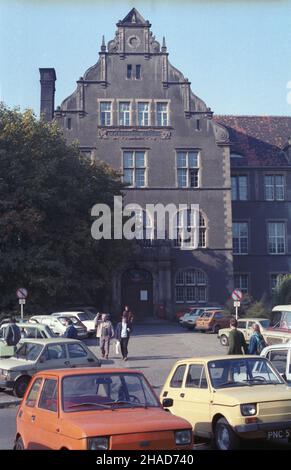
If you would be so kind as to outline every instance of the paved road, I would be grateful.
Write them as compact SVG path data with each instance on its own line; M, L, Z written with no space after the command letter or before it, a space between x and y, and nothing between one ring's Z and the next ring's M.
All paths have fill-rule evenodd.
M104 360L102 366L105 367L122 367L140 370L144 373L158 394L170 370L175 362L180 359L187 357L203 356L215 354L226 354L226 349L220 345L216 335L210 334L197 333L182 329L179 325L164 323L166 324L146 325L136 325L134 333L129 342L129 359L125 363L115 352L115 344L113 340L109 360ZM0 449L12 448L15 434L15 419L17 408L8 408L6 409L0 409ZM89 347L100 357L99 349L96 345L96 338L85 340ZM269 448L270 444L264 443L254 447ZM210 447L199 444L196 449L206 449ZM6 396L0 393L0 401Z

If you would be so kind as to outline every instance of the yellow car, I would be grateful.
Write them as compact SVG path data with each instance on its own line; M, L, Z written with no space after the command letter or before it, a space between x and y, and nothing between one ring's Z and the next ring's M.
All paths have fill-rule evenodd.
M182 360L178 361L172 369L163 387L160 397L163 407L174 414L185 419L191 423L194 435L212 439L217 448L223 450L230 450L239 448L241 438L248 439L255 439L264 438L268 439L285 438L291 439L291 390L277 371L267 359L258 356L238 355L236 356L225 356L203 357Z

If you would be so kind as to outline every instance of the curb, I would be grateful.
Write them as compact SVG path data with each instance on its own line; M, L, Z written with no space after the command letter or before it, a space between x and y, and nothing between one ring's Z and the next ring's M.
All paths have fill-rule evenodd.
M12 401L0 402L0 409L3 408L13 407L18 406L21 402L21 400L10 400Z

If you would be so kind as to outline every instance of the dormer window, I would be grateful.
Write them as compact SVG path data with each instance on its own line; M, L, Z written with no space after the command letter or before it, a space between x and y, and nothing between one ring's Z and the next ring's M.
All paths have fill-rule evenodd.
M141 80L141 66L142 65L138 64L136 66L136 74L135 78L139 80L140 78Z

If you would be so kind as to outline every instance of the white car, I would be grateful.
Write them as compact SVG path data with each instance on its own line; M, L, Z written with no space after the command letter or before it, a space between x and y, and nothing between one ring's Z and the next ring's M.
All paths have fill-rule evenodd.
M22 341L20 346L12 357L0 360L0 387L4 389L12 389L14 394L19 398L23 396L32 376L38 371L63 368L86 367L100 367L101 364L98 358L89 350L85 344L78 340L63 338L50 338L48 339L26 339Z
M291 385L291 343L275 344L268 346L264 348L260 355L267 358L277 370L286 381Z
M86 327L77 318L68 316L64 314L57 317L50 315L38 315L32 316L29 320L30 323L39 323L43 324L48 325L55 334L62 336L65 332L67 328L66 321L64 320L68 319L72 320L73 325L77 329L77 333L78 339L85 339L88 335Z
M86 328L88 335L94 335L96 331L95 319L92 319L92 315L91 317L87 312L81 311L66 311L62 312L56 312L51 314L52 316L57 317L61 317L65 316L70 318L73 317L77 319L82 322L82 323Z

